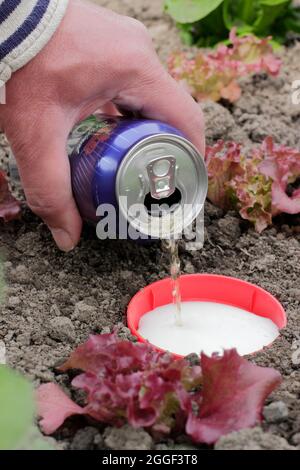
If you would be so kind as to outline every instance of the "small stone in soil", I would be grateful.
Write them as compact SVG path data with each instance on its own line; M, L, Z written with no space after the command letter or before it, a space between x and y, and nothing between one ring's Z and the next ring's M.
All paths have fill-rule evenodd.
M17 342L24 346L29 346L31 342L31 337L30 333L24 333L17 336Z
M300 289L298 288L291 288L289 292L291 296L295 298L296 300L300 301Z
M153 446L153 442L152 438L145 430L141 429L135 429L129 425L125 425L120 428L116 428L110 427L106 428L104 432L104 442L106 446L110 449L115 450L151 450Z
M190 450L188 451L196 450L200 450L195 446L194 446L191 444L178 444L172 443L174 444L157 444L155 447L156 450L163 450L168 451L172 450L181 451Z
M291 440L294 445L299 446L300 444L300 432L297 433L293 435Z
M57 305L55 304L53 304L50 308L50 312L51 316L55 316L57 317L61 316L61 313Z
M270 433L263 432L262 428L256 427L251 429L246 429L236 432L234 432L220 438L215 446L215 450L296 450L295 447L289 445L287 441L283 438Z
M276 423L281 422L288 418L289 412L287 407L285 403L281 401L276 401L264 407L263 411L263 415L267 423Z
M9 278L12 282L16 282L22 284L27 284L31 282L31 277L26 266L22 265L18 265L16 268L11 271Z
M101 329L101 334L110 334L111 332L111 328L107 326Z
M73 318L79 320L79 321L89 323L89 322L96 313L96 308L92 306L88 305L83 301L82 301L75 303L74 313L72 317Z
M102 444L103 444L103 440L101 435L97 429L93 427L88 426L84 428L77 431L71 444L70 447L71 450L88 450L93 449L96 444L96 448L101 448Z
M71 343L75 342L75 330L72 321L67 317L55 317L50 320L49 335L52 339L63 342L65 341Z
M117 326L117 330L116 328L117 335L120 339L125 340L132 341L136 341L136 337L134 337L131 333L130 329L122 324L123 323L118 323Z
M20 304L20 298L17 296L12 296L8 298L8 306L11 307L15 307Z

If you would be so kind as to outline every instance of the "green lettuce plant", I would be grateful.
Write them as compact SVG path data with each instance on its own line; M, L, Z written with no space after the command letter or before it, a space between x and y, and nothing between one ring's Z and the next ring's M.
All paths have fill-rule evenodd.
M243 35L251 33L260 37L265 37L271 34L277 42L283 42L286 37L287 32L292 31L300 33L300 9L293 6L292 0L165 0L165 9L177 23L181 31L183 40L188 44L195 44L199 46L211 46L221 41L226 40L228 33L233 27L237 28L237 35Z

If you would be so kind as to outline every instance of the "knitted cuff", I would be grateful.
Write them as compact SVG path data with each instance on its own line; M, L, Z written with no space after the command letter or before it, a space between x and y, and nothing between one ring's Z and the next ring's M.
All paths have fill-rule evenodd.
M13 72L22 67L38 54L43 47L47 44L59 25L66 11L68 0L2 0L0 3L0 88L10 78Z

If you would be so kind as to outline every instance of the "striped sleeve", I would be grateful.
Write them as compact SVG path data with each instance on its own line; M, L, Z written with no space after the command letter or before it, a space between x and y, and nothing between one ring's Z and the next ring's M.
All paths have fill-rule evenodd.
M0 0L0 88L11 77L12 73L26 64L43 48L52 36L60 23L66 11L68 0Z

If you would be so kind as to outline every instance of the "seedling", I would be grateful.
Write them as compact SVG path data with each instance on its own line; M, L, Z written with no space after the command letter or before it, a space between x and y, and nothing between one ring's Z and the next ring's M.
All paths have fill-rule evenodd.
M239 356L235 350L225 351L222 357L215 355L211 357L201 354L200 365L192 365L185 359L174 360L171 355L155 351L148 343L135 343L119 339L116 334L92 335L87 342L77 348L60 370L79 369L84 372L74 378L71 385L86 392L86 405L82 407L73 402L55 383L40 385L37 394L41 428L47 435L55 432L63 423L67 417L78 414L89 416L103 423L118 426L128 423L137 428L143 427L156 435L167 435L171 433L184 432L196 442L212 444L221 436L230 432L255 425L261 418L262 407L266 398L281 381L280 374L273 369L258 367Z
M261 232L272 223L272 217L282 213L295 214L300 213L300 190L297 186L300 176L300 152L295 149L275 144L272 137L267 137L259 148L255 148L246 155L240 145L234 142L228 142L220 141L213 146L207 148L206 161L209 177L208 199L216 205L224 209L237 209L242 217L254 224L257 231Z
M175 79L183 84L196 100L200 101L206 99L218 101L222 98L232 102L238 100L241 94L241 90L237 80L242 77L250 74L263 72L275 77L279 72L281 64L281 60L274 55L272 46L269 38L259 39L252 35L240 38L236 35L236 31L234 28L230 34L230 46L220 45L216 51L207 53L203 52L198 52L194 54L182 52L177 52L171 55L168 62L170 73Z

